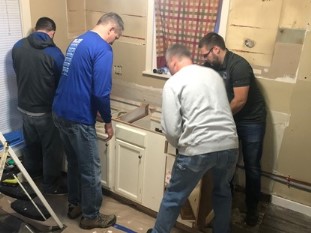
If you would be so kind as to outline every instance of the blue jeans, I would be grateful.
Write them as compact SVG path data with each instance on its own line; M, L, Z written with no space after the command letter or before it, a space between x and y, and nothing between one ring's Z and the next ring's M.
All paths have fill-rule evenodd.
M260 198L261 188L261 160L263 148L263 143L266 125L265 123L257 124L241 123L237 123L237 130L242 149L245 171L246 182L245 185L246 204L248 212L257 212L257 206L259 202Z
M59 184L60 186L63 160L63 149L59 133L53 122L52 113L47 113L41 116L30 116L26 114L22 113L23 119L23 133L25 140L25 147L23 150L23 156L24 164L25 168L30 175L30 176L34 177L43 175L43 187L44 191L54 190Z
M173 166L171 179L163 198L161 204L159 212L157 216L156 222L152 232L155 233L169 233L174 225L179 214L181 208L192 191L200 180L208 170L211 170L213 181L213 187L212 202L215 215L213 230L214 233L225 233L229 232L231 215L231 209L232 199L230 185L230 181L234 173L238 155L238 149L228 150L192 156L178 155Z
M81 206L83 217L90 218L92 219L98 216L102 201L101 170L100 160L97 142L96 130L94 125L90 126L69 121L58 117L54 113L54 120L55 124L59 130L64 146L67 157L68 167L67 175L68 185L68 202L72 204Z

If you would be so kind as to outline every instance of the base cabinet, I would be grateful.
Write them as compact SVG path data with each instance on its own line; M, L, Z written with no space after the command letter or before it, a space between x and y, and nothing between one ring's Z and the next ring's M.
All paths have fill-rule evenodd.
M109 165L108 167L109 159L109 145L108 143L104 141L104 139L99 136L98 139L98 147L100 159L101 165L101 182L104 187L108 188L109 186Z
M115 182L115 192L118 194L136 202L141 203L142 197L142 181L144 176L143 172L145 153L145 149L123 141L116 138L116 158L115 156L116 161Z
M158 211L163 196L164 184L165 162L166 157L164 152L165 144L165 139L164 135L139 128L119 122L115 122L115 162L114 185L114 192L120 195L136 202L154 211Z
M133 110L129 109L125 109L126 114L120 118L118 114L124 112L116 109L112 123L114 131L114 136L106 144L105 139L106 137L103 123L96 123L96 129L98 137L98 143L102 169L102 183L103 187L120 196L137 203L141 206L153 211L158 212L166 187L171 177L172 167L176 157L176 149L167 142L164 134L161 133L161 126L158 115L152 113L158 113L154 108L148 110L145 104ZM187 227L194 229L199 229L209 224L213 217L213 213L211 205L211 196L212 186L210 174L207 173L195 188L189 196L178 217L177 222ZM140 114L147 115L139 119ZM123 100L119 105L124 107Z

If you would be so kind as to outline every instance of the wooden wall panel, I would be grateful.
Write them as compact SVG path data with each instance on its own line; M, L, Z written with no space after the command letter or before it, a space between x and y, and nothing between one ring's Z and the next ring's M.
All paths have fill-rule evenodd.
M32 25L35 26L36 21L41 17L44 16L52 18L55 21L57 29L55 35L54 40L58 47L64 52L65 52L69 43L71 39L67 38L68 33L67 16L67 10L66 1L62 0L56 0L52 1L48 0L33 0L29 1L30 5L30 9Z
M85 15L84 11L69 11L67 12L68 22L68 34L71 35L79 35L85 31Z
M310 54L311 48L311 32L309 31L307 31L303 46L298 69L297 73L297 77L299 80L303 80L311 82L311 67L310 63L311 59L311 52Z
M238 53L249 61L253 65L262 66L266 66L264 67L270 66L272 58L274 48L275 40L277 33L277 29L264 29L235 26L229 26L227 30L226 45L228 49ZM255 42L254 47L250 48L245 45L245 41L247 38Z
M119 41L129 42L130 43L145 44L146 36L146 28L147 28L146 24L147 22L146 17L141 17L125 15L120 15L122 18L124 22L125 30L124 29L123 35ZM95 24L96 24L98 20L105 12L93 11L87 11L86 14L86 26L87 30L93 28Z
M122 66L122 75L114 75L115 80L116 79L120 79L128 81L133 81L134 83L138 83L135 81L137 78L141 78L145 65L145 51L146 47L143 45L130 44L128 43L122 42L118 40L113 45L114 55L115 53L114 60L114 65L118 66Z
M311 22L311 7L310 0L301 0L297 1L289 0L283 0L283 5L282 12L280 20L280 27L286 28L299 29L306 29Z
M239 53L249 61L253 65L266 67L271 65L275 42L278 30L278 25L282 7L282 0L267 1L257 0L250 0L248 1L240 0L231 1L226 40L227 47L232 50ZM254 42L254 46L250 48L245 45L245 40L249 39Z
M147 20L146 17L139 17L126 15L122 15L123 20L125 25L125 29L123 34L125 38L126 37L133 38L144 40L146 39Z
M125 99L129 101L133 101L149 103L152 107L160 108L162 100L162 90L163 86L158 88L155 88L149 85L150 86L144 85L139 85L136 83L113 79L112 92L112 98L118 98Z
M99 11L86 11L86 30L89 30L93 28L97 23L99 19L104 13Z
M311 178L310 166L311 162L311 158L310 154L311 146L309 138L309 135L311 135L311 126L310 122L311 116L311 106L310 97L311 83L306 81L298 80L294 87L293 94L291 100L291 118L290 123L285 133L279 157L278 165L278 169L281 174L289 175L294 178L303 181L310 182ZM311 200L311 197L309 193L309 200Z
M253 67L253 68L257 67L269 67L271 63L272 57L272 55L270 54L251 53L248 52L238 51L234 49L232 51L238 54L246 59ZM264 70L261 72L264 73Z
M85 9L85 0L66 0L67 4L67 10L70 11L84 11Z
M259 28L270 28L274 29L278 27L279 21L282 5L282 0L274 0L270 1L258 0L235 0L231 1L229 17L229 25L238 25L254 27Z
M257 82L264 95L267 106L268 111L272 111L277 112L288 114L290 115L291 111L290 109L291 105L291 100L293 93L295 85L294 83L284 82L276 82L275 80L269 79L259 78L258 77Z
M107 12L114 11L120 14L136 15L141 16L146 16L147 14L147 7L148 1L144 0L137 0L133 1L125 0L87 0L86 3L86 9L92 11L96 11Z
M68 38L74 38L79 35L83 33L85 30L85 24L86 26L85 19L85 0L67 0L67 14Z
M277 33L277 30L273 29L267 29L261 28L263 29L253 28L233 26L228 27L228 34L226 40L226 44L228 48L253 53L273 54L273 51L276 37ZM245 45L245 39L249 39L255 42L254 47L250 48Z

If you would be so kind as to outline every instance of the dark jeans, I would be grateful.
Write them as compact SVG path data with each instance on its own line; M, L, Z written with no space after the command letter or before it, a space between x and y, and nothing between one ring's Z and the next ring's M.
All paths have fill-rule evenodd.
M261 160L263 148L263 143L266 125L265 123L258 124L242 123L237 123L237 130L242 149L245 171L246 182L245 185L245 190L247 211L257 211L257 206L259 202L260 198L261 188Z
M103 197L102 195L101 176L101 167L97 141L97 137L95 127L94 125L85 125L65 120L54 115L54 120L55 124L59 130L64 146L67 157L68 167L67 177L68 185L68 202L75 205L81 205L82 212L84 217L93 219L98 216Z
M230 225L232 197L230 190L230 181L234 173L238 156L238 149L232 149L223 151L209 153L200 155L188 156L178 154L175 160L172 170L172 175L168 186L164 194L154 228L153 228L152 233L166 233L170 232L175 223L181 208L192 191L199 181L209 169L211 170L213 181L213 193L212 202L215 215L213 230L214 233L225 233L229 232Z
M48 113L42 116L30 116L26 114L22 114L23 118L23 132L25 140L25 147L23 151L23 161L25 168L29 174L33 177L43 175L43 190L48 191L51 187L51 189L55 188L61 180L62 167L63 161L63 149L58 130L55 126L52 118L52 114Z

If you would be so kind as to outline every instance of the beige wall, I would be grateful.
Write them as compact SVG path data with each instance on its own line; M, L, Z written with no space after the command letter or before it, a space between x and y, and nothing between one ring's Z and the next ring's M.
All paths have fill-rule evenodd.
M39 18L44 16L52 18L56 24L56 33L54 39L54 41L61 50L65 53L67 47L72 38L69 38L68 34L67 19L67 10L66 1L62 0L56 0L52 1L44 0L29 0L30 12L30 19L31 25L28 25L24 30L24 34L31 31L34 27L36 22ZM24 3L21 5L23 6L26 4ZM24 19L27 21L28 19Z
M231 0L226 39L228 48L238 53L248 59L254 68L268 105L268 120L264 151L262 163L264 171L311 183L311 174L310 170L311 158L311 143L309 138L311 134L311 65L311 40L310 31L311 4L309 0L300 0L299 4L291 0L276 0L272 1L252 0ZM115 56L114 65L122 67L122 75L113 75L113 95L135 100L149 102L160 106L161 100L161 89L166 80L143 76L142 72L145 68L146 59L147 17L148 8L146 0L90 0L68 1L70 14L67 14L66 1L60 0L30 0L31 20L33 24L38 17L45 15L55 19L58 28L55 40L64 52L73 35L81 31L81 27L72 24L77 22L89 29L94 25L101 14L108 11L114 11L120 14L125 22L125 28L124 36L118 41L113 46ZM263 177L263 191L307 205L311 207L311 194L268 179ZM252 39L256 45L252 48L245 46L245 39ZM80 13L74 13L79 10L83 14L85 8L85 22L79 17L75 19ZM243 174L238 174L238 182L243 182L241 178ZM67 22L74 30L68 30Z
M226 41L228 48L249 60L255 69L256 76L266 98L268 107L267 128L262 163L262 167L264 171L304 182L311 183L311 173L309 167L311 160L310 152L311 148L308 137L311 130L311 103L307 100L311 99L311 70L309 62L311 58L310 54L311 48L310 26L311 1L303 0L298 5L289 0L264 1L252 0L246 2L242 0L231 0L230 9L228 20ZM275 182L270 179L263 178L263 191L310 206L311 206L311 197L310 193L296 189L286 184ZM256 46L250 48L245 45L246 38L252 40ZM238 182L243 183L244 177L241 171L238 171Z

